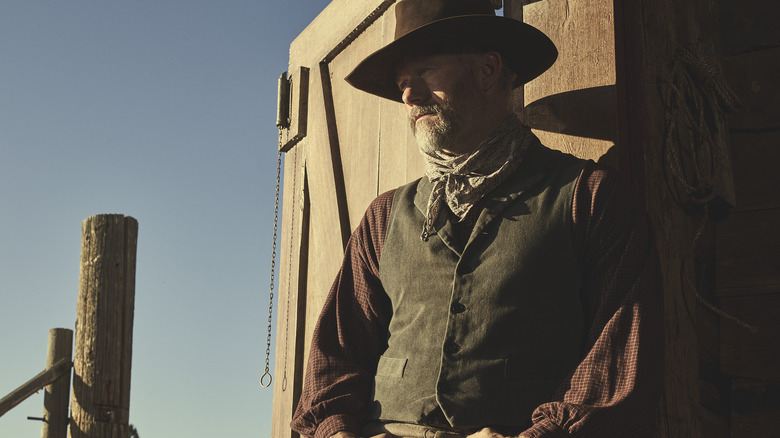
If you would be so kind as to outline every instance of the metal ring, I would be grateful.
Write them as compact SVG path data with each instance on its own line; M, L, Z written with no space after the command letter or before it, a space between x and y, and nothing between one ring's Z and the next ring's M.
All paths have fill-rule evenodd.
M260 385L265 388L270 386L272 382L272 377L269 371L266 370L262 376L261 377L260 381ZM268 377L267 383L264 382L266 377Z

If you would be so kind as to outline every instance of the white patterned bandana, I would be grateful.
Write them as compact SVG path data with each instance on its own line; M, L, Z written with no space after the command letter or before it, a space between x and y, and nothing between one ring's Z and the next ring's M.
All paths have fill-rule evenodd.
M528 127L524 126L513 113L505 119L500 126L478 145L474 152L458 155L450 155L440 152L421 152L426 160L426 176L434 184L428 201L426 219L421 237L423 241L427 241L429 236L434 233L434 225L445 203L457 217L459 221L463 220L475 204L505 180L518 166L524 153L535 138Z

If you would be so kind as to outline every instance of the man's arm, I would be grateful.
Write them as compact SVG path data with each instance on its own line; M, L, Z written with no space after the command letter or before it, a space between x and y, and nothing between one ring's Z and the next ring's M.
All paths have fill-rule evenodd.
M528 438L594 436L643 436L647 433L658 403L663 376L663 349L662 292L656 253L652 241L650 225L645 215L637 209L617 176L591 163L583 171L576 189L573 210L575 239L578 246L583 274L583 298L586 321L583 360L560 390L554 401L538 406L533 415L534 425L522 434Z
M348 243L341 269L329 293L313 335L303 391L291 423L291 428L305 436L328 437L340 432L357 434L365 418L378 358L386 348L386 337L390 314L389 300L383 290L379 278L379 258L384 242L393 191L379 196L372 204Z

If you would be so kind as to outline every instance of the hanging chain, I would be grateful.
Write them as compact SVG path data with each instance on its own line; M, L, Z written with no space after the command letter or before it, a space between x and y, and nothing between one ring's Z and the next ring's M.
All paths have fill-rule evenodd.
M293 214L291 215L290 226L291 231L290 235L289 258L287 270L288 274L287 284L288 288L288 292L286 295L287 302L285 308L286 312L285 319L285 337L284 344L285 348L283 364L282 392L286 391L288 382L287 375L287 367L289 347L289 326L290 294L289 289L291 287L292 277L293 254L296 210L298 200L296 191L298 166L297 161L298 153L293 151L293 158L292 191L291 189L292 197L291 204L293 207Z
M271 340L272 334L272 321L273 305L274 289L276 250L278 223L278 213L281 169L282 153L280 149L278 152L276 176L275 201L274 211L273 234L272 253L270 277L270 292L268 318L267 344L266 349L265 369L260 381L261 387L269 387L273 379L269 369ZM282 132L280 129L279 134L279 143L282 139Z

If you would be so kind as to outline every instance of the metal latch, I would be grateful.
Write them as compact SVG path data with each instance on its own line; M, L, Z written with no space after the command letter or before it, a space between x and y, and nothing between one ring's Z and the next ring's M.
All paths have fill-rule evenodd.
M290 124L290 106L291 102L290 87L290 82L287 77L287 73L285 70L280 76L278 80L277 112L276 126L279 128L289 128Z
M276 125L280 130L280 151L286 152L305 137L307 132L308 99L309 77L309 67L299 67L296 75L284 73L279 77L278 84L277 118Z

